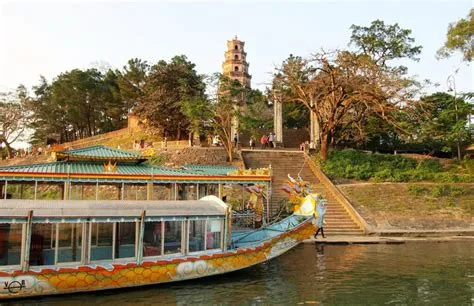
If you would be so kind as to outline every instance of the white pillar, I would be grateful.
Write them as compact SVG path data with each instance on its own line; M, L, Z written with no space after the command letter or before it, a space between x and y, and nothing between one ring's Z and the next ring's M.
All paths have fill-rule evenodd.
M310 111L310 146L311 148L315 148L319 146L320 142L319 128L319 124L318 119L315 112L314 111ZM313 106L315 102L311 101L311 106Z
M275 92L274 97L274 131L276 138L276 143L283 143L283 129L282 108L282 104L281 93L277 92Z

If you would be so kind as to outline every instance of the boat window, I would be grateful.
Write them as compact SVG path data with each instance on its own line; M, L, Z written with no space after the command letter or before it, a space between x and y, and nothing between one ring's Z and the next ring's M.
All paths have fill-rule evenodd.
M96 198L96 184L73 183L72 183L71 184L69 198L72 200L95 200Z
M50 265L54 265L55 261L54 241L53 236L54 231L53 230L53 226L55 229L55 224L48 224L32 223L32 230L30 246L29 264L33 266Z
M21 250L23 226L22 224L0 224L0 266L11 265L20 265L21 261Z
M190 220L189 223L189 252L203 251L206 248L204 248L205 226L205 220L196 220L194 221Z
M61 200L63 199L64 189L64 183L50 183L38 182L37 188L36 199L45 200Z
M62 223L58 225L58 244L57 261L58 263L69 262L78 262L82 260L82 254L81 250L82 246L82 223Z
M120 258L131 258L135 257L136 251L135 246L136 248L136 232L137 222L120 222L116 224L115 241L115 259Z
M212 249L217 249L221 248L221 237L222 225L223 221L221 220L208 220L207 222L206 237L206 248L207 250Z
M218 196L218 184L199 184L199 196L200 198L205 196L210 195Z
M174 199L174 195L173 184L153 184L153 187L152 200L172 200Z
M162 254L163 226L163 222L145 222L144 230L143 247L143 253L145 257L150 256L158 256Z
M177 185L178 191L177 200L196 200L197 198L197 191L196 184L179 184Z
M23 183L8 182L7 188L7 198L12 199L29 199L33 200L35 197L35 187L34 183L27 184Z
M113 260L113 250L112 252L113 244L113 223L91 223L91 237L90 241L91 245L90 250L90 261L105 260Z
M145 184L133 185L135 184L125 184L124 187L124 200L147 200L147 189Z
M181 252L182 230L182 221L165 221L164 246L164 254L168 254L179 253Z
M120 200L122 197L121 190L122 186L118 184L105 184L101 185L98 185L97 195L97 199L100 200Z

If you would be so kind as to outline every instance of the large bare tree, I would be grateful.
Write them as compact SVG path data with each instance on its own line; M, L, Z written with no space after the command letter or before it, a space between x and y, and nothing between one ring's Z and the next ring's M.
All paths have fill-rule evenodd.
M12 149L11 145L15 142L24 139L27 126L27 121L28 117L22 102L26 97L26 89L21 85L16 93L0 93L0 144L5 144L8 159L12 157Z
M414 82L404 76L404 71L389 68L379 64L366 54L357 54L352 52L335 50L328 52L319 52L306 59L292 56L284 62L275 75L274 86L285 93L285 101L294 101L304 104L309 110L315 114L319 124L321 145L320 155L323 160L327 159L328 143L331 135L334 135L335 130L343 124L356 121L358 117L373 114L396 125L395 114L401 109L407 109L417 89Z

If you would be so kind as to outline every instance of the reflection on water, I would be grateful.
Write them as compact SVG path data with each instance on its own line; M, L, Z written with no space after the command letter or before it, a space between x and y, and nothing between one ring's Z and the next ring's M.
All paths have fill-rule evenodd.
M190 281L130 289L44 298L35 300L18 301L14 304L43 305L79 305L90 304L107 305L130 304L138 305L169 304L185 305L206 304L244 305L267 304L299 304L308 303L325 305L342 304L358 305L409 304L474 305L474 242L454 242L452 243L418 243L399 245L358 245L342 246L305 244L267 263L245 270L219 276Z

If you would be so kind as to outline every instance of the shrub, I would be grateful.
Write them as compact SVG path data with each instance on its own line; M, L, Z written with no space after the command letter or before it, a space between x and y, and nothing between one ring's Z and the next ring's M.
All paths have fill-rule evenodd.
M380 154L369 154L351 149L350 150L334 151L329 152L327 161L319 161L323 170L330 178L334 179L341 178L363 180L368 180L372 179L378 182L397 182L420 181L430 181L443 183L474 182L474 174L472 171L474 164L471 160L464 160L448 171L442 165L437 159L425 159L419 162L414 159L398 155Z
M408 188L409 193L416 196L426 195L429 191L429 189L428 188L416 185L409 185Z
M438 186L434 186L431 191L432 196L437 198L440 197L445 196L449 196L451 192L450 186L448 185L436 185Z
M417 170L429 172L439 172L443 171L443 168L438 159L425 159L420 162L417 167Z
M150 157L148 163L154 166L161 166L168 160L168 156L164 154L155 154Z

